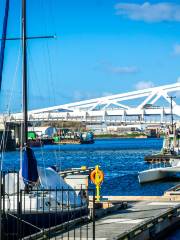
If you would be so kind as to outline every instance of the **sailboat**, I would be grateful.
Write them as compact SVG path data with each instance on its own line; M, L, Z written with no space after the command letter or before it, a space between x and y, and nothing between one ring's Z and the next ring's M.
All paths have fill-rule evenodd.
M11 172L7 173L2 176L3 189L1 201L3 212L7 214L7 217L3 221L3 225L5 230L7 225L12 223L20 214L25 226L27 223L27 229L36 222L36 228L34 231L41 227L46 228L56 223L57 224L67 220L68 216L72 216L77 217L81 210L81 216L85 208L87 211L87 202L83 200L77 189L74 189L66 183L60 175L51 167L46 168L39 167L34 153L28 142L28 122L27 95L28 91L27 86L27 57L26 42L27 38L26 33L26 0L22 0L22 68L23 98L23 137L22 146L23 156L19 172ZM50 214L51 221L46 223L46 219L48 219ZM23 234L27 234L26 229Z

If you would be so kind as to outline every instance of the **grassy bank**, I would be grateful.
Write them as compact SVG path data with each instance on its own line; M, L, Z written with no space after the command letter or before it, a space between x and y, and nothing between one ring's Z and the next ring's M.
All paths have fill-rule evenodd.
M97 134L96 133L95 138L146 138L147 136L145 134L141 133L131 133L127 134Z

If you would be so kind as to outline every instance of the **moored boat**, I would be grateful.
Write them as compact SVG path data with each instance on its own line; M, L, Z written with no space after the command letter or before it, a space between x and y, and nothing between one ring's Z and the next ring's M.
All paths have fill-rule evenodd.
M27 38L26 33L26 0L22 0L22 15L21 19L22 23L22 35L20 39L22 40L22 69L23 97L22 101L23 109L22 138L21 146L20 148L22 155L20 155L20 170L18 171L4 173L2 167L2 162L1 164L0 185L2 186L1 191L1 207L0 212L3 213L0 220L2 224L2 230L3 239L21 239L27 235L38 231L42 231L41 228L45 228L68 221L83 215L87 210L87 201L81 193L81 189L75 189L65 182L56 171L51 168L43 167L38 167L35 155L31 147L31 143L28 138L28 128L27 95L28 91L27 76L27 55L26 42ZM13 235L18 230L18 235Z
M54 143L59 144L90 144L94 143L94 134L91 132L90 131L86 132L77 132L67 129L60 129L58 135L57 134L54 138Z
M94 134L91 132L84 132L86 133L81 133L80 138L80 143L83 144L93 144L94 142Z
M154 168L139 172L138 175L139 184L140 183L146 183L156 181L170 177L174 176L178 173L180 173L180 157L179 159L175 158L177 159L170 159L170 167L162 167Z
M180 158L180 134L179 130L175 130L173 134L170 134L169 131L168 129L164 137L163 141L163 145L161 150L159 153L148 155L144 157L144 160L149 163L158 162L170 162L168 161L172 158Z

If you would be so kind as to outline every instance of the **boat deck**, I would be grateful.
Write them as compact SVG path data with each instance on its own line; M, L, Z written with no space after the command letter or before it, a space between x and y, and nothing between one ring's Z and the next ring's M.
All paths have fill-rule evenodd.
M95 226L95 239L99 240L112 239L129 239L127 238L130 234L133 239L149 239L146 237L150 235L157 234L161 230L163 231L165 228L170 227L173 223L177 221L177 218L172 218L174 208L177 212L180 205L176 202L168 202L158 201L160 202L152 201L142 201L140 202L133 202L128 204L128 208L123 210L119 210L113 214L107 216L100 219L96 221ZM88 225L88 237L87 234L87 226L83 226L69 232L56 236L56 240L63 239L92 239L92 232L93 228L92 223ZM141 237L143 233L143 238Z
M180 156L179 155L165 154L156 154L152 155L148 155L144 157L144 160L148 163L164 162L169 162L169 161L171 158L176 159L180 159Z

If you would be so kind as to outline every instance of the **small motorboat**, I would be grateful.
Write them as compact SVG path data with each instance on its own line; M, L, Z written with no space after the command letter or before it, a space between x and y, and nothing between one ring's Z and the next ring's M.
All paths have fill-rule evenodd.
M138 173L138 177L139 183L145 183L149 182L156 181L166 178L171 177L175 175L180 172L180 159L170 159L170 167L161 167L149 169Z

